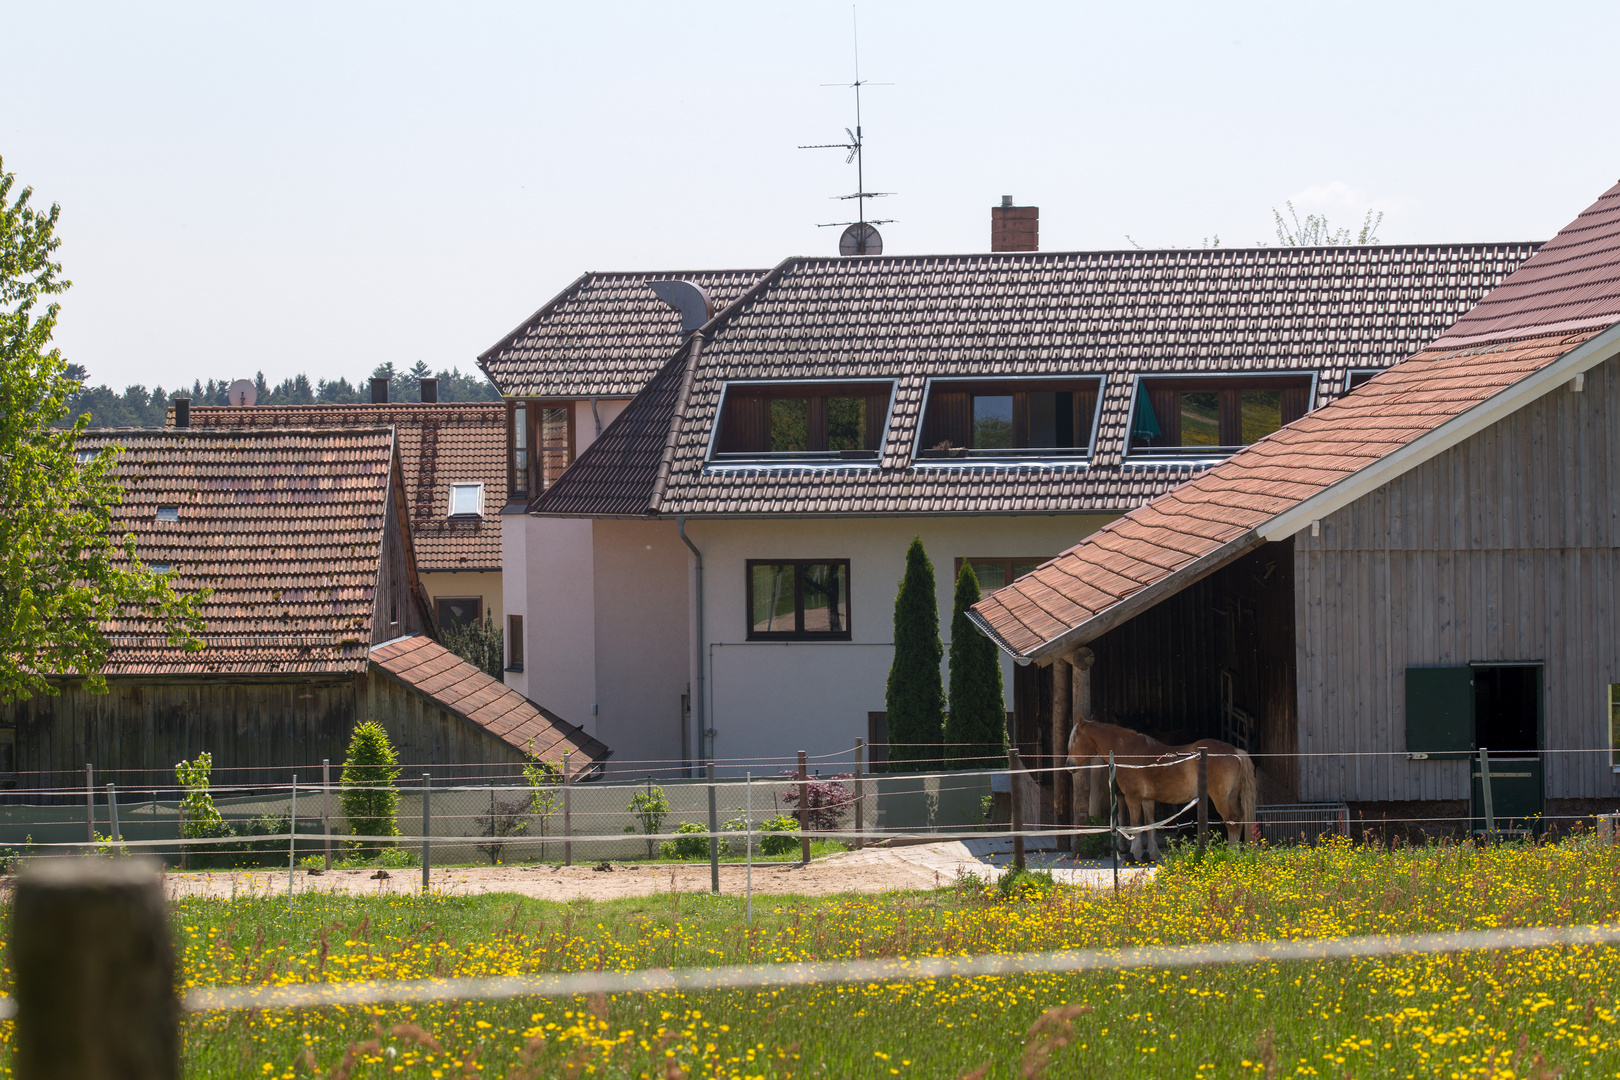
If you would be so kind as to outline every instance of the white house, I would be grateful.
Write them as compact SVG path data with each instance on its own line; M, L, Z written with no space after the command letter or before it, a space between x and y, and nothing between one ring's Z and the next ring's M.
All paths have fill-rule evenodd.
M1534 243L788 259L768 272L586 276L480 358L509 401L510 496L503 534L511 684L615 749L609 769L650 772L653 764L714 759L729 770L848 750L858 737L881 744L894 597L909 539L920 535L936 567L942 632L948 637L953 578L962 559L975 563L985 588L1005 584L1101 527L1401 359L1435 338L1535 250ZM1033 683L1020 694L1012 738L1040 756L1051 696ZM1050 679L1050 669L1007 667L1009 709L1017 680Z

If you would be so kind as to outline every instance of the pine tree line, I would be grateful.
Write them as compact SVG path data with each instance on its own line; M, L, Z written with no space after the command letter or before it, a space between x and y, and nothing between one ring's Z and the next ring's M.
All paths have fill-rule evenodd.
M69 364L67 374L82 385L69 398L70 411L56 426L70 426L81 414L89 414L92 427L163 427L173 396L188 393L194 405L229 405L228 390L234 379L195 380L189 391L182 386L169 391L160 385L149 390L142 384L127 386L121 395L106 385L88 386L88 374L82 365ZM312 384L307 375L301 373L272 386L260 371L254 381L259 406L354 404L370 402L369 378L320 380ZM440 402L500 401L500 392L480 373L466 374L455 367L437 372ZM391 361L377 366L369 377L390 379L390 402L419 402L421 379L435 375L426 363L419 360L410 370L398 370Z

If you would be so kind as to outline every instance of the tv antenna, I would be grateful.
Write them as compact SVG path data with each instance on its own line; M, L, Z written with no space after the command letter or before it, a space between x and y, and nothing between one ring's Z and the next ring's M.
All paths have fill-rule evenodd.
M863 152L864 139L861 118L861 87L868 85L894 85L890 83L875 83L862 80L859 74L858 41L858 24L852 7L852 32L855 78L851 84L833 83L821 85L853 88L855 95L856 124L853 130L846 127L847 143L800 145L800 149L817 149L832 148L846 151L846 165L852 162L857 165L857 189L854 193L832 197L841 201L855 200L857 204L857 221L851 222L819 223L818 227L846 227L839 244L840 254L846 256L880 255L883 249L881 236L875 226L895 219L867 219L865 215L865 200L890 196L893 192L869 192L865 190Z

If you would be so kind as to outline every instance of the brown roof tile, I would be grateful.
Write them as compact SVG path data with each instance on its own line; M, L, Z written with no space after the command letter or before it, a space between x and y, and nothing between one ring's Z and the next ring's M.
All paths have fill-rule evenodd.
M560 764L563 752L570 752L574 774L605 761L613 753L604 744L540 706L428 638L415 636L380 644L370 649L370 661L391 677L522 752L532 751L540 758Z
M255 407L212 406L191 408L191 422L193 429L289 427L394 427L397 431L417 562L420 572L499 570L501 566L500 511L506 497L505 442L505 405L499 402L426 404L408 403ZM448 518L450 484L468 482L484 483L484 515L478 520Z

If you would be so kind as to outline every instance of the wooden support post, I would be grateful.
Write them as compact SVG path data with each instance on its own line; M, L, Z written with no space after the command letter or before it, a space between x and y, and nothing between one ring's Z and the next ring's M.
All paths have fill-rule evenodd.
M1486 840L1495 839L1496 828L1493 806L1493 796L1487 748L1481 747L1478 752L1478 757L1482 790L1482 800L1485 822Z
M110 837L114 844L120 843L121 838L116 791L114 783L110 782L106 785L107 791L107 799L110 833Z
M1071 734L1075 725L1081 720L1093 720L1091 670L1095 662L1095 655L1089 648L1081 647L1070 658L1072 677L1072 713L1074 720L1069 729ZM1077 771L1070 774L1074 779L1072 795L1073 801L1073 820L1079 825L1089 824L1092 787L1098 782L1095 770ZM1077 835L1073 850L1078 850L1080 841Z
M571 752L565 751L563 755L562 776L563 823L564 835L564 866L572 866L571 823L571 787L570 764Z
M180 1075L179 1003L176 992L176 962L156 860L44 859L25 865L15 891L13 924L8 942L17 1010L15 1034L16 1074L29 1080L177 1080Z
M1208 838L1208 768L1207 747L1198 747L1196 796L1197 800L1197 837L1200 850L1206 849Z
M330 800L331 791L330 786L330 759L323 759L323 804L322 815L325 855L325 870L330 871L332 866L332 854Z
M811 841L808 835L809 827L809 795L806 751L800 750L797 755L798 769L799 821L801 836L801 850L803 863L807 865L811 859Z
M714 762L712 758L707 763L708 820L711 879L711 894L720 895L718 820L716 775Z
M854 828L856 835L854 839L855 848L860 849L864 847L864 766L865 744L863 739L856 739L853 783L854 797Z
M1117 899L1119 887L1119 877L1118 854L1119 850L1117 826L1118 810L1117 802L1118 790L1116 780L1116 768L1113 751L1110 751L1108 757L1108 769L1107 780L1109 787L1109 845L1112 864L1114 892Z
M430 888L431 848L431 831L432 823L430 806L431 794L431 775L425 772L422 776L423 785L422 796L422 843L421 847L422 887L424 894L428 892Z
M1072 669L1067 659L1061 658L1053 662L1052 745L1051 763L1057 770L1052 773L1053 823L1060 831L1073 825L1073 776L1066 768L1069 733L1072 722ZM1057 839L1058 851L1073 850L1073 836L1060 833Z
M1013 834L1013 867L1020 870L1025 869L1025 840L1023 835L1024 823L1020 784L1023 771L1017 749L1009 749L1008 754L1009 780L1011 812L1011 830Z

